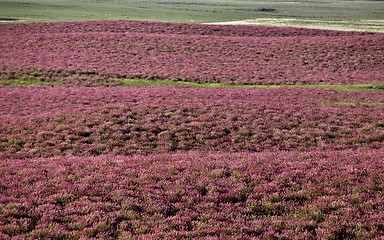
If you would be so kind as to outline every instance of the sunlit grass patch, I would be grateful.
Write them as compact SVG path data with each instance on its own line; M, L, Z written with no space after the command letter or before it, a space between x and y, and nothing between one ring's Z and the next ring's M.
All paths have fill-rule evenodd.
M329 20L311 19L289 18L259 18L255 19L250 19L237 21L223 22L214 23L212 24L227 25L243 25L266 26L293 27L306 28L321 29L325 29L341 31L357 31L380 32L384 32L384 20L378 20L373 19L359 20L356 19L352 20Z

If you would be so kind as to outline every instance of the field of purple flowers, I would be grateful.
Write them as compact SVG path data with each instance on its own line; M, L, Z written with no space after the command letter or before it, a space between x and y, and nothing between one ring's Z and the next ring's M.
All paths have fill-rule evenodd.
M66 85L78 84L83 86L118 85L118 79L105 83L99 78L135 78L179 80L197 82L216 82L230 84L294 84L298 83L317 84L383 83L384 67L383 46L384 34L378 33L344 32L325 30L314 30L290 28L277 28L242 26L221 26L120 21L96 22L14 24L0 25L0 77L4 79L21 78L37 78L59 81ZM79 74L83 75L79 81Z
M122 85L122 78L162 79L233 84L308 84L383 83L384 70L383 44L384 34L286 28L155 23L120 21L96 22L12 24L0 26L0 84L21 80L36 80L58 86L30 87L0 86L0 239L312 239L382 239L384 233L384 92L349 92L311 88L257 88L253 89L166 87L110 87Z
M0 180L0 238L63 239L165 239L185 238L222 239L233 237L237 239L263 238L272 239L379 239L384 233L383 209L384 167L384 97L383 93L351 92L338 92L334 90L294 88L258 89L200 89L176 87L154 87L108 88L64 87L4 88L0 88Z
M252 152L271 151L292 151L356 149L361 147L369 149L382 147L384 142L384 95L380 92L338 92L334 90L314 89L289 89L285 88L269 89L196 89L176 87L94 88L48 88L0 88L0 152L2 157L28 158L33 157L51 157L57 155L95 156L110 153L121 155L144 154L159 152L188 151L220 151L229 152L248 151Z
M104 239L184 239L189 238L210 239L380 239L384 234L384 174L383 149L366 151L358 150L299 152L257 153L216 153L196 152L139 156L66 157L0 160L1 187L0 204L0 238L5 239Z

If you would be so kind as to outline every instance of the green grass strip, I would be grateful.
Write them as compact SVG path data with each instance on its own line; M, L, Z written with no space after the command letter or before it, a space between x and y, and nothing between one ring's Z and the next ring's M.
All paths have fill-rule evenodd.
M210 83L200 83L184 81L162 80L133 79L120 79L124 82L121 86L182 86L187 87L210 88L236 88L240 89L261 88L277 88L281 87L294 88L300 87L307 88L316 88L331 89L343 91L363 91L384 92L384 84L349 84L345 85L341 84L334 85L328 84L319 85L297 84L259 84L255 85L249 84L232 84Z
M299 84L259 84L255 85L249 84L232 84L210 83L201 83L184 81L164 80L158 79L154 80L146 79L137 79L121 78L121 84L118 85L122 87L137 86L143 87L154 86L178 86L196 88L236 88L241 89L264 88L277 88L281 87L290 88L315 88L332 89L340 91L363 91L380 92L384 92L384 83L370 84L345 84L347 85L339 84L334 85L330 84L317 85ZM22 79L16 78L11 79L0 79L0 85L7 86L59 86L63 84L58 81L43 80L35 78Z
M336 102L332 102L332 105L354 105L352 106L359 105L380 105L384 104L384 102L376 102L360 101L338 101Z
M379 92L383 92L384 90L384 83L380 83L376 84L348 84L344 85L340 84L336 85L300 85L303 87L319 88L330 89L338 90L343 91L366 91Z
M61 83L56 81L43 80L35 78L29 78L23 79L17 78L13 78L11 79L0 79L0 85L5 86L56 86L61 85Z

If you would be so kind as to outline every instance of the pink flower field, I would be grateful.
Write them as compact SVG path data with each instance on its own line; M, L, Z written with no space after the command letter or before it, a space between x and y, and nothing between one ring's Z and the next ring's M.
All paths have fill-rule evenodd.
M183 239L191 238L208 239L378 239L384 235L384 178L383 149L367 151L355 150L331 151L259 153L217 153L195 152L128 157L116 156L88 157L66 157L1 160L0 235L3 239L101 239Z
M373 33L268 27L230 26L120 21L97 21L91 22L14 24L0 25L0 181L0 239L293 239L383 239L384 233L384 91L357 91L351 92L308 87L304 84L375 84L380 87L384 82L383 34ZM209 83L282 86L249 89L229 88L194 88L190 86L122 87L125 78L184 81L199 83ZM23 81L30 83L36 80L49 86L15 86L14 82Z
M308 238L345 238L372 239L384 235L383 209L384 171L383 153L384 131L384 97L383 93L349 92L315 89L198 89L175 87L88 88L82 87L62 88L58 87L22 88L1 88L0 101L1 111L1 150L0 175L2 180L0 204L1 233L4 238L42 238L71 239L88 238L111 239L120 238L157 239L192 238L221 239L235 236L240 239L261 238L283 238L287 239Z
M311 89L289 89L285 88L269 89L197 89L176 87L88 88L84 87L54 88L0 88L0 102L1 110L0 128L1 156L22 158L41 157L51 157L56 155L73 156L94 156L112 153L122 155L161 153L180 151L209 151L238 152L332 150L364 148L373 149L382 147L384 140L384 95L379 92L338 92L333 90Z
M279 28L236 26L220 26L118 21L18 24L0 25L0 49L0 73L3 78L21 77L28 78L42 75L43 79L52 79L60 80L62 76L81 74L87 75L79 84L84 85L103 85L97 80L101 77L161 79L166 79L199 82L216 82L230 84L337 84L382 83L384 72L384 34L378 33L342 32L323 30L311 30L291 28Z

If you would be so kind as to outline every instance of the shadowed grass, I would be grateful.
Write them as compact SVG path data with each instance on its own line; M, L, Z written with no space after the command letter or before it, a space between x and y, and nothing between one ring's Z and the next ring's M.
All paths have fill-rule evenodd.
M11 79L0 79L0 85L5 86L56 86L61 85L60 83L55 81L49 80L45 80L34 78L20 79L22 78L13 78Z

